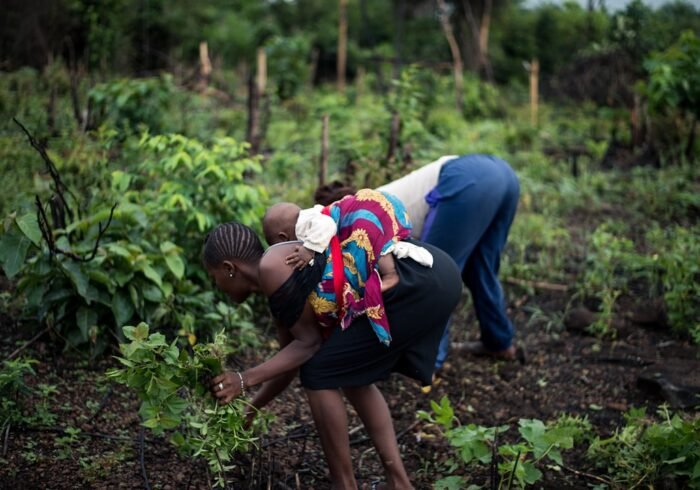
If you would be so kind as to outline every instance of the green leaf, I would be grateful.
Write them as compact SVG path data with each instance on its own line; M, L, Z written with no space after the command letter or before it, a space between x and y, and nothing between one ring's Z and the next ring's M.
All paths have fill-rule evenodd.
M162 301L164 296L162 290L155 285L148 283L142 287L142 293L144 298L149 301L154 303L158 303Z
M8 278L14 277L21 269L25 261L26 255L31 243L29 239L23 235L16 234L9 231L0 238L0 262L2 262L2 266L5 273Z
M142 271L146 277L162 288L162 279L160 275L152 266L148 265L143 265Z
M524 461L520 465L523 470L523 480L528 484L533 484L537 481L542 477L542 472L533 465L531 461Z
M459 476L454 475L443 478L436 481L434 486L434 490L460 490L464 488L464 478Z
M128 295L122 290L118 290L112 297L111 308L115 318L115 322L118 327L126 324L130 320L134 313L134 308Z
M71 260L67 260L61 263L61 267L73 284L80 295L84 297L86 296L89 283L89 278L83 271L80 263Z
M22 233L34 243L38 247L40 246L42 238L41 230L40 230L37 218L36 213L28 213L24 215L16 218L16 222Z
M161 243L160 248L161 252L166 255L168 255L172 253L177 253L179 248L178 246L173 243L169 241L164 241L166 242Z
M184 275L184 271L185 267L184 263L180 256L176 255L167 255L165 258L167 264L172 273L174 274L177 279L181 279Z
M142 424L143 426L148 428L153 429L157 428L160 424L159 419L155 418L145 420Z
M80 307L76 313L76 321L82 337L84 342L88 340L88 332L91 327L96 324L98 316L95 311L86 307Z

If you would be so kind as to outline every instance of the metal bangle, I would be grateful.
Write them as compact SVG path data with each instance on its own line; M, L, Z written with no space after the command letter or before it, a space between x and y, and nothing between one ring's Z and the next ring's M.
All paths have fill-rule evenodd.
M238 376L240 381L241 389L241 395L244 396L246 395L245 388L244 380L242 375L241 373L237 371L236 373Z

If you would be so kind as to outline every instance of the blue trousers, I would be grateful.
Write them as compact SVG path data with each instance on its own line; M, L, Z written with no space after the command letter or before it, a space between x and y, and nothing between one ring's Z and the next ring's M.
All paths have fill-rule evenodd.
M421 239L442 249L450 255L462 272L462 280L470 291L480 328L481 340L486 348L492 351L504 350L511 346L514 333L513 325L506 315L504 294L498 278L500 259L516 210L519 197L519 185L517 177L511 167L504 161L489 155L465 155L450 161L442 166L437 186L425 197L431 207L425 221ZM440 368L444 362L449 348L449 321L442 337L435 368Z

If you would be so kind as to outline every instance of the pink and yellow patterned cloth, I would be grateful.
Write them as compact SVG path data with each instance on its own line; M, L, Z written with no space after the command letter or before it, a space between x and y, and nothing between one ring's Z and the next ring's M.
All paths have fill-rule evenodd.
M324 327L331 327L340 324L342 329L346 329L360 314L367 316L380 342L388 346L391 341L389 322L384 307L381 291L381 282L377 266L378 260L397 242L410 236L411 224L404 205L393 195L369 189L363 189L328 206L328 213L336 222L344 272L342 287L342 301L337 301L334 283L332 246L325 251L326 262L321 281L308 298L320 324Z

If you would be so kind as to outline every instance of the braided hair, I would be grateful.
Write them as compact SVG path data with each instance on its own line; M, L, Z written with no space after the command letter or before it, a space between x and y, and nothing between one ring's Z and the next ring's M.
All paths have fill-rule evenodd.
M251 262L263 255L263 247L260 240L255 232L249 227L237 222L233 221L219 225L206 236L204 243L203 258L205 265L212 267L219 266L224 260L236 258L246 262Z

